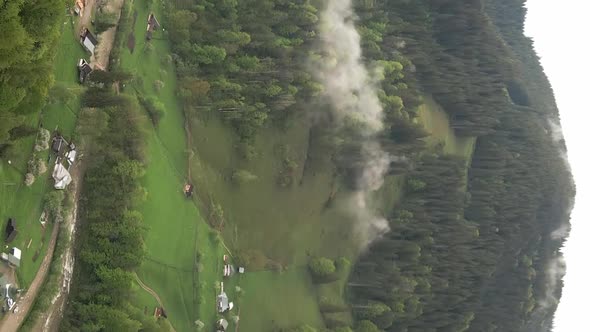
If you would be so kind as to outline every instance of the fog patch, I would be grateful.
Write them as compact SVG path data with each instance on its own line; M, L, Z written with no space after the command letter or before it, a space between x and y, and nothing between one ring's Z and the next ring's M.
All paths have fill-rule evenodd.
M376 92L377 82L371 77L378 77L373 69L370 73L362 62L361 39L354 25L355 16L350 0L328 0L321 15L319 33L321 43L322 57L312 65L316 78L323 84L325 96L330 104L337 127L346 124L347 128L354 128L356 138L360 138L361 172L355 180L357 185L355 191L348 199L348 212L355 218L355 230L363 248L372 241L389 230L388 222L385 218L377 214L370 205L371 194L381 188L392 159L381 147L375 136L383 129L383 109Z

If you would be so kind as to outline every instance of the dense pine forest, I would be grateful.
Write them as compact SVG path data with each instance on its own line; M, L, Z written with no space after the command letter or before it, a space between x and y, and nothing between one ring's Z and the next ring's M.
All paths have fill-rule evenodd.
M422 90L429 93L451 114L452 124L463 135L477 135L477 144L465 178L465 161L453 161L441 156L424 156L409 175L425 184L422 189L409 191L394 215L391 224L392 231L370 248L358 262L352 280L362 285L351 289L352 302L379 306L379 310L357 309L358 316L369 318L381 328L390 331L550 331L552 326L552 316L560 296L561 280L554 280L556 262L562 258L558 251L564 240L556 231L567 228L574 190L564 154L565 147L558 131L558 114L551 89L532 48L532 41L523 35L524 10L523 1L423 1L408 3L390 1L380 7L394 24L395 35L408 41L403 53L413 60Z
M79 226L72 291L59 329L66 331L168 331L174 324L155 319L138 292L145 263L165 249L150 247L147 238L156 241L175 226L176 214L166 216L165 232L152 235L145 207L159 173L145 179L153 163L171 164L173 181L196 184L195 198L174 187L182 203L203 214L203 225L181 225L197 234L190 244L188 267L169 261L146 274L153 281L173 267L175 279L165 279L165 284L180 283L184 272L191 275L180 301L193 330L210 330L225 317L237 328L241 318L213 311L215 296L223 287L211 272L230 256L250 272L273 272L277 279L303 269L305 286L314 290L314 322L291 320L260 313L269 332L306 332L551 331L562 288L562 247L569 230L569 217L575 192L553 92L529 37L524 36L525 0L341 0L172 0L152 1L124 0L119 21L112 19L114 44L108 68L96 69L81 86L75 138L86 152L79 205ZM39 114L54 83L52 68L64 1L0 1L0 134L0 159L22 152L12 150L15 141L35 133ZM326 197L314 207L298 206L321 221L337 209L338 226L338 243L308 248L305 244L284 250L292 256L247 247L238 230L240 214L205 185L219 180L237 193L249 184L269 180L273 198L303 188L317 176L329 178ZM210 179L193 171L208 161L195 141L222 145L226 140L231 151L231 163ZM434 105L444 111L445 127L454 140L473 143L455 152L447 139L432 144L435 133L425 125L424 112ZM157 14L164 28L135 48L138 12ZM288 133L302 131L304 150L297 159L296 143L263 149L269 133ZM217 126L231 134L191 141L197 129ZM357 43L359 56L348 63L338 50L357 51L346 43ZM250 171L263 159L271 160L268 174ZM304 225L319 235L322 242L329 225ZM242 311L243 288L226 281L236 293L236 303ZM259 222L259 230L270 240L275 230ZM351 66L350 77L336 76L343 63ZM134 52L143 52L147 64L132 62ZM264 202L264 209L280 208L271 202ZM304 226L290 223L286 233ZM297 310L295 302L283 310ZM178 117L171 120L173 109L178 109ZM170 308L169 317L181 316ZM181 133L175 142L170 132ZM246 321L239 328L248 332Z

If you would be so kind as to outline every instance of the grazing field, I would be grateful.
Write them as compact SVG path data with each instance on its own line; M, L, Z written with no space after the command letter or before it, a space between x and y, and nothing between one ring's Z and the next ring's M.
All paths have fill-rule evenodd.
M244 292L240 308L240 320L239 327L241 331L272 331L276 328L293 327L303 323L313 326L323 326L322 320L314 294L314 287L306 268L292 268L280 274L272 271L248 272L241 276L240 284Z
M38 177L32 187L27 187L24 183L24 177L27 167L27 163L33 151L35 135L14 141L7 159L12 160L10 165L5 158L0 161L0 225L5 226L9 217L16 218L18 234L14 241L7 246L16 246L22 250L21 266L17 270L20 286L26 288L33 279L45 254L53 225L49 222L44 229L39 221L42 212L43 198L47 190L52 190L53 180L51 179L52 161L47 164L48 168L46 173ZM72 99L65 103L59 99L55 103L46 105L41 114L37 113L28 116L27 123L35 128L41 123L47 129L51 131L58 129L66 138L71 138L76 120L76 115L79 108L79 101L77 97L81 89L77 82L77 73L76 64L78 59L86 55L77 38L72 17L64 15L64 19L54 64L54 74L56 85L60 85L72 93ZM38 154L46 161L49 154L47 150ZM5 249L4 236L0 240L0 245Z
M176 80L173 65L161 60L170 53L167 41L157 32L147 47L145 35L146 20L150 10L142 3L135 3L132 15L136 17L132 32L135 47L121 49L121 67L135 73L136 80L124 89L136 89L138 95L157 98L165 107L166 112L157 127L149 128L148 163L144 184L148 195L141 207L147 229L145 238L146 256L138 275L144 283L158 294L162 301L171 323L177 331L190 331L195 329L194 321L199 319L211 327L215 318L215 281L221 278L220 266L223 254L219 238L210 229L201 216L194 200L185 198L182 189L187 179L188 156L182 111L175 98ZM147 309L147 314L152 315L156 302L142 290L138 288L136 302ZM164 84L158 88L154 83L158 80Z
M475 147L476 137L459 137L455 135L454 131L450 126L448 115L445 112L433 99L428 97L418 111L419 118L426 130L432 134L427 140L430 146L434 146L441 145L445 153L456 155L463 156L468 160L470 160Z

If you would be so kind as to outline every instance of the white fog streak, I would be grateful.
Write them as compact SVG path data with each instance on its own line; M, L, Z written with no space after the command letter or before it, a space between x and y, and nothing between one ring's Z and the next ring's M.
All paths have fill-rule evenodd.
M362 173L358 179L358 189L352 196L349 203L350 210L355 218L357 230L363 248L389 229L387 220L375 214L369 204L370 195L382 186L391 158L380 146L375 137L383 128L383 110L377 95L375 85L362 61L362 53L360 44L361 38L355 27L354 22L355 17L350 0L328 0L325 8L321 15L320 28L320 37L324 57L316 69L316 74L324 86L324 91L330 102L338 121L353 121L358 123L360 133L364 139L362 146Z

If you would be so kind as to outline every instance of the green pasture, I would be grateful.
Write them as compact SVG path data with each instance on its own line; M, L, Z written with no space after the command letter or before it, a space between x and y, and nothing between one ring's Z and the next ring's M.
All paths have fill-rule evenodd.
M132 53L128 47L121 50L121 66L126 70L133 72L136 80L123 89L136 89L138 94L157 97L166 107L166 113L156 128L150 128L148 143L148 162L144 185L148 193L146 201L140 207L147 229L145 238L146 248L146 258L137 273L144 283L155 291L160 297L168 314L168 318L177 331L194 331L194 321L199 319L212 327L215 316L215 281L221 278L220 266L222 261L223 252L219 238L212 233L200 214L195 201L185 198L182 189L186 181L188 157L185 134L183 113L175 98L176 80L174 66L161 60L170 53L169 44L163 37L161 31L157 32L151 42L152 48L146 52L145 24L149 11L143 3L135 3L131 16L136 15L133 33L136 42ZM140 306L149 306L148 315L153 314L155 302L151 297L139 294L135 300ZM158 79L165 84L158 92L155 88L154 83ZM139 288L138 293L145 292Z
M267 332L277 330L274 328L285 328L294 327L304 323L313 326L319 327L323 326L318 304L314 295L315 290L308 272L306 268L292 268L280 273L271 271L247 272L241 276L240 285L244 291L243 297L241 301L239 330L244 331L254 331Z
M27 162L32 155L35 137L31 136L15 141L9 155L12 165L8 165L8 160L0 160L0 225L4 226L9 217L16 218L18 234L12 243L8 244L8 248L17 247L22 250L21 265L17 270L20 286L26 288L33 279L46 252L48 242L53 225L49 222L44 229L39 221L42 212L43 198L47 190L52 190L53 181L51 175L54 158L47 164L48 168L46 173L38 177L32 187L27 187L24 183L24 177L27 167ZM78 59L86 55L77 38L72 17L65 15L54 64L54 75L56 84L62 84L76 94L81 93L81 86L77 84L77 73L76 64ZM51 131L57 128L67 137L71 136L73 132L79 107L79 100L75 98L67 104L59 103L51 105L46 105L40 115L36 112L27 117L27 124L36 127L41 122L44 127ZM47 161L49 151L44 151L38 154ZM0 243L5 252L7 248L2 236Z
M467 160L470 160L475 147L476 137L462 137L455 135L454 131L450 126L448 114L431 98L425 98L424 104L420 106L418 111L419 119L423 126L432 135L427 138L427 142L431 147L441 146L445 153L466 157Z

